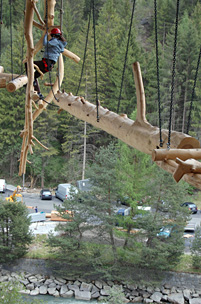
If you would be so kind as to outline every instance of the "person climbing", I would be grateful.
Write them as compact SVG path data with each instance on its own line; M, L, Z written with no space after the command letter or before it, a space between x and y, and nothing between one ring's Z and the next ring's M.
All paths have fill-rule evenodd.
M46 72L51 71L58 59L59 55L63 52L64 52L64 48L67 44L66 40L65 39L62 35L62 33L59 28L53 28L50 33L50 34L52 38L48 41L48 37L46 33L43 40L43 44L45 47L44 55L41 61L34 61L34 63L40 70L43 74L48 73ZM43 99L44 98L40 91L39 83L38 82L38 78L42 75L36 70L34 74L34 83L33 81L34 90L37 91L39 98Z

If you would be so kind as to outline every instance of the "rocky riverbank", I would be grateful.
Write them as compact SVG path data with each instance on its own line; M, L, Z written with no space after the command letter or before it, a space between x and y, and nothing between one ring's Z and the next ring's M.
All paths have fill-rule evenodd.
M129 284L121 282L96 280L90 282L83 279L79 279L75 280L71 278L60 278L52 276L48 276L39 274L35 274L24 272L13 272L3 269L0 272L0 283L5 282L9 282L11 281L20 283L20 291L22 294L26 294L34 296L39 295L44 295L48 294L57 297L69 298L74 297L79 300L84 300L89 301L93 299L100 301L104 301L104 299L110 295L111 288L115 286L118 289L122 289L125 296L123 303L163 303L186 304L201 304L201 289L190 288L183 288L175 286L171 286L166 283L158 287L150 287L134 284Z

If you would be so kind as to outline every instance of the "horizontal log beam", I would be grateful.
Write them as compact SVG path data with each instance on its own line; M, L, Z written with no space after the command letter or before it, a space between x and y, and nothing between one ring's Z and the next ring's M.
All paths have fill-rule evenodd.
M10 82L6 85L6 89L10 92L14 92L20 88L27 84L28 80L28 77L26 76L23 76L19 77L13 80L9 81Z
M80 58L76 55L70 51L66 49L65 48L63 53L62 53L64 56L69 58L73 60L77 63L80 61Z
M201 159L201 149L154 149L152 153L152 160L155 161L161 161L170 159L172 160L176 160L176 158L178 158L185 161L185 160L193 158L198 160Z

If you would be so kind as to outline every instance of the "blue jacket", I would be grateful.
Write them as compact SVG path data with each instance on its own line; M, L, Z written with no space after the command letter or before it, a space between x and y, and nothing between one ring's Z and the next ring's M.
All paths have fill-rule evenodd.
M45 45L45 49L43 57L47 59L52 60L56 62L57 62L59 55L64 51L64 47L68 44L67 43L66 41L62 41L54 37L52 38L48 41L47 38L47 33L44 37L43 42L44 47Z

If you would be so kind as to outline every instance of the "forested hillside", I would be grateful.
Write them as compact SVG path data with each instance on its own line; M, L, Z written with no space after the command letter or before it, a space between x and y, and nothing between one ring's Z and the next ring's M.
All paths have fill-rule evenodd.
M201 42L201 2L197 0L180 0L179 7L178 34L175 42L175 20L178 0L159 0L157 4L158 57L160 82L161 121L163 129L169 127L172 73L174 46L176 42L177 49L175 67L174 94L172 114L172 129L179 131L186 132L192 96L193 100L189 134L200 138L200 122L201 73L197 68ZM46 151L39 145L34 146L34 154L28 158L32 163L27 165L26 181L31 181L33 186L53 186L62 182L72 182L82 178L82 171L84 132L84 122L80 121L63 111L59 115L57 106L49 105L46 111L34 122L34 134L50 151ZM133 1L127 0L95 0L97 85L98 89L98 98L103 106L115 112L118 106L121 85L133 5ZM130 33L130 40L125 71L119 113L125 113L129 116L136 110L136 99L135 88L132 71L132 63L138 61L141 66L147 104L147 119L152 124L158 126L158 85L157 81L155 23L154 1L138 0L135 4L134 16ZM68 58L64 58L65 70L65 75L62 87L65 91L83 96L91 102L95 104L96 96L93 23L91 18L86 57L81 83L78 91L86 42L87 29L89 22L90 0L63 0L64 5L63 24L63 34L68 43L67 48L82 59L78 64ZM25 87L11 94L5 89L0 89L0 168L1 176L11 180L17 179L21 143L20 132L24 126ZM23 21L24 1L11 0L11 9L9 0L3 0L1 11L1 40L0 47L1 64L6 72L20 74L26 72L22 63L26 53L26 47ZM98 149L116 140L104 132L87 125L87 165L91 164ZM49 81L48 72L40 83L42 94L46 95L48 88L42 84ZM55 24L59 24L59 18L61 2L57 1L55 9ZM34 41L37 42L41 35L40 30L34 28ZM43 17L44 1L39 0L37 6ZM56 67L50 75L53 80L56 75ZM42 57L44 53L40 52L36 58ZM195 87L195 77L197 70L197 78Z

